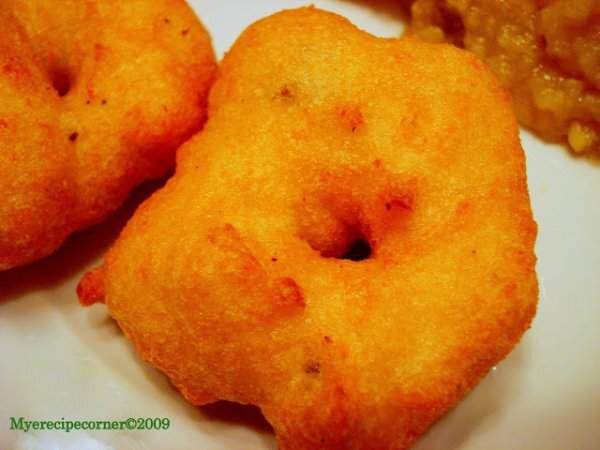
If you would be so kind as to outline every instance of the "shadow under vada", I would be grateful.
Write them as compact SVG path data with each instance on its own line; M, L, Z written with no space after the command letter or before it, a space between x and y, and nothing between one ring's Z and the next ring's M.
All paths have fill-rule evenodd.
M40 260L30 264L0 272L0 302L15 300L31 292L54 289L88 267L108 250L138 206L148 197L165 183L169 176L163 178L144 182L134 190L124 204L106 220L88 229L75 233L54 253Z

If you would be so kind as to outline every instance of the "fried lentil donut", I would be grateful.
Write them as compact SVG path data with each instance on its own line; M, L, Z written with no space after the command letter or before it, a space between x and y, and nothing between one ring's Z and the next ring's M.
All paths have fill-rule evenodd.
M209 119L204 130L180 149L175 176L139 208L100 267L86 275L77 292L85 306L102 300L142 357L166 373L187 399L197 405L224 400L258 405L274 429L281 449L404 449L450 408L517 344L535 314L537 298L534 246L536 227L530 208L523 155L508 97L488 70L478 59L449 45L433 45L414 39L380 39L359 30L340 16L311 8L280 12L249 27L225 57L209 100Z
M513 94L517 116L522 123L546 139L567 142L575 152L600 155L600 0L510 0L506 1L486 0L401 0L411 4L412 19L408 32L433 42L451 42L472 52L484 60L501 81Z
M38 0L4 0L0 6L0 270L28 263L51 253L73 232L99 222L119 206L133 187L145 179L164 175L173 165L175 149L201 127L205 119L207 93L213 77L215 63L209 36L183 0L149 0L116 1L67 0L59 4Z

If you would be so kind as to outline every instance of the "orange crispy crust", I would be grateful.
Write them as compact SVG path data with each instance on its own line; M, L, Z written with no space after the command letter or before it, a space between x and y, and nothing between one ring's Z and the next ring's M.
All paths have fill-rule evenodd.
M209 120L204 131L180 149L175 177L140 207L104 261L104 298L111 313L144 358L165 372L188 400L198 405L221 399L258 405L273 426L281 449L401 449L410 445L515 346L536 312L537 292L533 247L537 231L529 205L523 153L507 96L480 61L452 46L427 44L413 39L385 40L363 33L337 15L308 8L280 13L249 26L224 59L209 101Z
M201 127L205 119L208 90L215 70L215 62L208 34L183 0L84 1L68 0L57 8L55 3L37 0L5 0L0 11L0 270L24 264L52 253L72 232L99 222L119 206L133 187L145 179L162 176L173 165L175 149Z
M86 275L77 286L77 294L81 304L84 306L89 306L96 303L104 301L105 294L104 289L104 267L102 266L87 273Z

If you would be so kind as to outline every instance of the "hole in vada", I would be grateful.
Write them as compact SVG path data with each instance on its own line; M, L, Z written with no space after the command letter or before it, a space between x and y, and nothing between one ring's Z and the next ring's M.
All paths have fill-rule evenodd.
M370 257L371 253L371 247L368 241L364 238L360 238L350 243L347 252L339 259L344 259L354 261L361 261L366 259Z
M51 84L54 89L58 94L61 97L65 96L71 90L72 84L72 79L70 74L67 70L60 68L55 68L50 71L50 78Z
M365 221L364 214L353 199L343 198L339 195L332 198L318 199L302 197L302 206L297 209L303 213L299 215L299 237L322 257L333 259L353 261L362 261L371 257L373 253L370 226Z
M342 234L339 230L330 230L334 232L326 238L314 236L308 242L314 250L318 251L322 257L353 261L362 261L368 259L372 253L372 247L368 240L358 228L344 224Z

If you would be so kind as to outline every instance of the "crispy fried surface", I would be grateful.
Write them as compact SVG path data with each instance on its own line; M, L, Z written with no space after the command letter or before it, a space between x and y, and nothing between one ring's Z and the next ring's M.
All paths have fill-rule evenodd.
M180 149L175 177L140 207L107 257L104 266L84 281L80 293L85 304L104 298L111 313L144 358L164 371L189 401L198 405L221 399L258 405L274 427L281 449L401 449L409 445L510 351L530 324L538 298L533 249L536 231L529 204L523 154L507 97L485 67L474 57L447 45L433 45L407 38L399 40L379 39L358 30L340 16L308 8L279 13L248 28L224 59L210 99L209 120L204 131Z
M202 126L205 117L206 99L215 67L209 36L183 0L84 1L69 0L59 4L38 0L6 0L0 7L0 270L23 264L49 254L72 232L98 222L119 206L132 188L144 179L163 175L173 165L175 149Z

